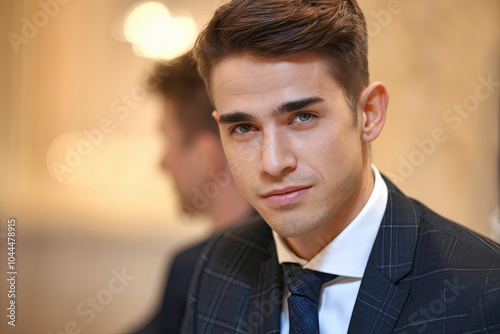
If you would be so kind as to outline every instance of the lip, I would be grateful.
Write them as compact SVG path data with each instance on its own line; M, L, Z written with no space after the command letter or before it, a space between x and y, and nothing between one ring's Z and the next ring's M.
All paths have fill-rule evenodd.
M309 186L299 186L295 187L285 187L287 188L273 190L260 196L268 202L273 205L288 205L298 201L304 197L307 192L311 187Z

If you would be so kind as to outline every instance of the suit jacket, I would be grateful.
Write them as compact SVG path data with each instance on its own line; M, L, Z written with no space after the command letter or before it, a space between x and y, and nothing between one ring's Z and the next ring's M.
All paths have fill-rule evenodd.
M500 245L481 236L436 214L420 203L408 198L386 179L389 192L387 208L369 258L357 297L350 323L348 333L500 333ZM188 306L183 324L183 333L279 333L283 286L282 273L277 257L271 230L262 219L258 218L245 225L230 229L208 241L201 255L191 283Z
M186 301L190 282L197 262L203 249L207 242L206 240L194 245L178 253L174 259L172 264L167 273L168 278L161 307L153 318L145 325L141 329L136 331L137 334L176 334L180 333L182 321L186 307ZM258 214L253 210L246 220L251 219Z
M161 306L157 313L148 324L136 332L138 334L176 334L180 333L181 324L186 306L186 298L188 293L189 285L197 261L205 245L206 240L193 246L179 253L175 258L168 272L168 278Z

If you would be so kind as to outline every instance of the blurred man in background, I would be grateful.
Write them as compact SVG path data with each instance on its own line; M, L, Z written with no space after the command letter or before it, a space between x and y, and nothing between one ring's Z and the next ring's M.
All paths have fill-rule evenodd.
M174 179L184 211L191 213L208 215L213 220L213 233L243 220L254 211L239 193L227 168L227 161L220 141L217 124L211 116L213 109L205 90L205 86L198 74L189 52L169 63L158 63L153 74L149 79L150 86L157 86L156 93L160 99L163 111L162 132L168 145L161 163L162 169L171 174ZM161 308L148 325L137 333L179 333L190 280L197 260L205 242L201 242L177 255L171 266Z

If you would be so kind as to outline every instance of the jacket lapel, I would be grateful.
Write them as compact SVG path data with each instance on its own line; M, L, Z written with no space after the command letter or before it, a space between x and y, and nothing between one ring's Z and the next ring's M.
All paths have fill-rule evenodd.
M262 333L279 333L280 329L280 325L283 293L283 284L282 271L277 258L276 250L273 239L272 239L269 245L270 256L268 260L263 262L261 267L258 288L256 292L256 298L250 298L255 299L254 304L261 315L262 323L261 329L257 332Z
M238 308L234 308L227 313L228 317L234 319L237 323L238 332L251 333L279 333L283 290L282 271L278 261L274 241L270 227L259 217L252 228L247 228L241 233L234 231L226 235L227 238L237 240L243 247L243 254L237 265L238 269L235 279L246 284L247 289L242 289L242 295L237 296L246 302ZM235 289L231 289L233 295Z
M389 193L387 207L363 277L351 319L348 333L386 333L392 331L398 319L409 292L408 284L399 281L411 271L413 264L413 257L416 245L419 220L419 213L413 203L398 190L390 181L385 178Z

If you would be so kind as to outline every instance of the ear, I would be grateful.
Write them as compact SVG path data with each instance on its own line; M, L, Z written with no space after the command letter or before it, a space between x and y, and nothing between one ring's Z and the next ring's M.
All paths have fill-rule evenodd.
M219 118L218 113L215 109L212 113L212 117L216 120L217 124L219 122Z
M362 91L357 107L359 116L362 116L360 121L362 121L362 137L363 141L370 142L376 139L381 132L385 122L389 96L386 86L380 82L373 82Z

